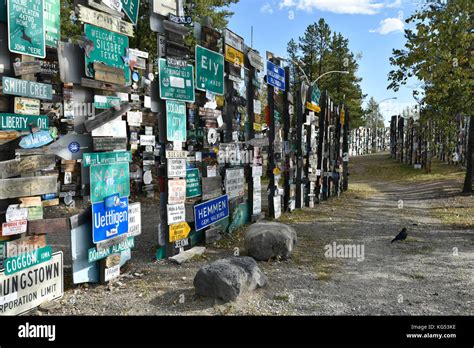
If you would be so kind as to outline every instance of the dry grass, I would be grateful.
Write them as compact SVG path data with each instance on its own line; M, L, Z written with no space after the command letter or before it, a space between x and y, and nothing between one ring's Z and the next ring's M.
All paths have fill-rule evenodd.
M454 226L457 228L466 228L470 229L474 228L474 206L469 207L453 207L437 208L432 211L433 215L442 221L446 225Z

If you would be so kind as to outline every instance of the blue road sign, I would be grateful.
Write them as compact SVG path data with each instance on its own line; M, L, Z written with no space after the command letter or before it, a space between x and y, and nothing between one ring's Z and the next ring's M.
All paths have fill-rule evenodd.
M229 216L229 208L228 195L224 195L219 197L205 202L197 205L194 207L195 225L195 230L198 231L207 227Z
M285 91L285 70L269 61L267 61L267 83L270 85L283 91Z
M128 233L128 197L121 198L116 207L107 208L104 201L92 204L93 224L93 243L99 243L118 236L124 234Z

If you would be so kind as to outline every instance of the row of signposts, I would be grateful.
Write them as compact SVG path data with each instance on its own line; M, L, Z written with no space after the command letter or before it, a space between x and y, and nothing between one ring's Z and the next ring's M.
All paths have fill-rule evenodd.
M150 28L156 35L157 60L151 61L149 53L129 46L140 12L138 0L75 0L75 15L83 33L80 40L60 39L60 2L56 0L36 0L28 3L21 0L0 0L0 13L9 13L0 17L0 73L2 80L0 99L0 211L5 211L0 239L0 314L19 314L61 296L63 291L63 253L48 241L70 234L70 247L62 250L70 259L73 283L106 282L119 276L121 267L130 259L136 236L141 235L141 206L137 198L159 196L156 259L169 258L201 243L210 243L250 222L267 218L278 219L282 213L316 204L348 188L349 114L343 105L336 105L326 92L321 93L316 85L290 86L290 70L268 51L265 59L257 51L246 45L243 38L230 30L217 31L208 17L196 22L184 15L182 0L151 1ZM81 213L67 218L50 218L49 214L59 205L72 208L79 203ZM17 289L17 279L33 272L49 276L23 289ZM189 35L198 43L192 48L185 44ZM266 87L267 99L262 97Z
M352 156L358 156L365 155L373 153L378 153L388 151L390 146L390 128L376 128L376 129L365 127L360 127L351 130L350 134L349 155Z

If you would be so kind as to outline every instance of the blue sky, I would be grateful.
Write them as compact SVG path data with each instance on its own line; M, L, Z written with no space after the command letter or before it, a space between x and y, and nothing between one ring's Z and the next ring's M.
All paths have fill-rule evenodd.
M361 53L362 57L359 61L359 69L357 75L363 79L361 85L364 94L368 95L367 100L372 96L379 102L386 98L397 97L398 99L385 102L380 106L381 110L387 121L391 115L401 112L401 108L415 104L412 94L412 89L403 86L397 93L387 89L387 75L391 68L389 60L393 48L402 48L405 41L403 34L403 30L406 25L403 21L419 6L418 2L426 0L240 0L239 4L229 7L235 14L230 20L228 27L244 38L246 43L250 45L251 39L251 25L254 31L253 45L264 57L267 50L281 56L286 56L286 44L292 38L302 36L307 26L323 17L333 31L340 32L349 40L350 49L355 53Z

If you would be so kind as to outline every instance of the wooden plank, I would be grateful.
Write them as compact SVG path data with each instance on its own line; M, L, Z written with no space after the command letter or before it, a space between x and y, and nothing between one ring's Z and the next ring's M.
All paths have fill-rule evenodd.
M35 196L33 197L24 197L20 198L20 203L21 201L20 207L22 208L26 208L33 207L42 206L41 199L41 197L39 196Z
M94 78L97 80L110 83L124 85L126 84L125 73L122 68L117 68L106 65L98 62L94 62Z
M15 75L16 76L26 75L39 73L41 70L41 65L40 61L25 61L21 62L16 62L13 64Z
M90 9L81 5L78 5L79 11L79 19L83 22L89 23L105 29L132 37L134 36L134 28L132 24L107 14Z
M0 172L3 179L21 175L21 174L32 173L42 169L46 169L50 167L55 165L55 155L35 155L31 156L28 156L17 159L0 162Z
M53 193L57 193L57 182L58 178L56 174L51 176L29 177L25 178L3 179L0 180L0 199L16 198L20 197L40 195L44 194Z
M222 195L222 183L221 177L218 175L214 177L203 177L202 180L202 199L205 200L216 198Z
M109 83L98 81L91 79L85 78L81 78L81 86L83 87L104 90L116 92L131 93L131 87L127 86L123 86Z
M59 198L53 198L55 199L43 200L42 203L43 207L47 207L60 205L59 204Z
M101 137L95 137L97 138L93 138L93 147L94 151L108 151L121 150L125 150L127 146L127 138L123 138Z
M131 106L128 102L121 105L120 109L118 111L114 111L111 109L107 110L84 122L85 127L88 132L90 132L95 129L121 116L127 112L131 110Z
M70 224L68 218L54 218L52 219L46 219L29 221L28 223L27 232L34 235L50 233L54 232L55 233L69 233L70 229Z

